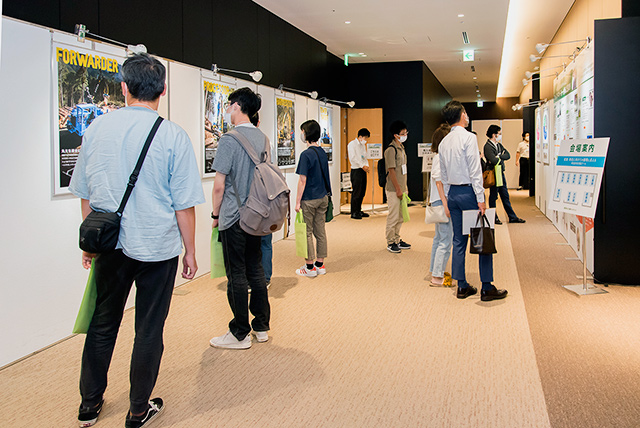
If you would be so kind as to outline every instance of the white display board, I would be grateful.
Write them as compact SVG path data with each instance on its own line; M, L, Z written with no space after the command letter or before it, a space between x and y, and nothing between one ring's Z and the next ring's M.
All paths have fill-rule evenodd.
M369 143L366 145L367 149L367 159L382 159L383 153L382 147L382 143Z
M595 214L609 142L609 138L598 138L596 139L572 140L565 140L561 143L555 171L553 197L549 204L551 209L577 215L593 218Z

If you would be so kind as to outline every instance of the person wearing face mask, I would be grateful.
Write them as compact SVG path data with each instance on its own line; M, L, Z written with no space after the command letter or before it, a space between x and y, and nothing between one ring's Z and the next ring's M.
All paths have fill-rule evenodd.
M408 135L407 127L405 123L401 121L394 121L390 127L390 131L394 138L384 152L385 165L387 170L387 178L385 189L388 207L388 212L386 228L387 251L394 253L401 253L401 251L410 249L411 245L403 241L400 237L400 229L403 223L403 218L401 210L401 203L404 193L407 192L407 160L404 145Z
M350 172L352 185L351 210L351 218L356 219L361 219L370 216L362 211L362 202L366 193L367 179L367 174L369 171L369 164L366 155L366 146L367 140L370 136L370 132L367 128L363 128L358 131L357 138L349 143L347 147L351 170Z
M489 188L489 208L495 208L497 199L499 194L504 208L507 214L510 223L525 223L525 220L518 217L511 206L505 175L505 166L504 162L510 159L510 154L501 143L502 139L502 132L499 126L493 124L488 127L486 134L489 140L485 143L484 150L484 155L489 168L495 168L499 163L502 167L502 186L497 186L497 176L495 185ZM496 213L495 224L502 224Z
M327 256L327 238L325 228L326 213L328 208L328 198L331 194L331 188L329 175L328 160L326 153L320 146L318 141L320 137L321 129L319 123L314 120L308 120L301 125L301 138L307 145L307 149L301 152L296 172L299 176L299 181L297 189L296 212L302 211L307 231L307 245L308 253L305 265L295 271L298 275L312 278L326 273L324 260ZM314 246L313 236L316 241Z
M516 160L515 165L520 167L519 180L519 189L523 189L528 190L529 188L529 132L522 132L523 141L519 142L518 148L516 154Z

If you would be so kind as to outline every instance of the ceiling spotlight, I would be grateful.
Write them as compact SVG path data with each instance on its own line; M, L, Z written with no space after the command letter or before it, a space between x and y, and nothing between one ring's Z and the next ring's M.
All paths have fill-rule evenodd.
M464 14L458 14L458 16L459 18L464 17Z
M351 24L351 21L345 21L345 24Z
M290 88L284 87L282 83L278 86L278 90L282 91L285 90L301 94L306 95L315 100L318 96L318 92L317 91L313 91L309 92Z
M539 72L546 71L557 68L564 68L565 66L564 62L563 64L558 66L547 68L542 70L538 70L533 72L527 71L526 70L525 75L527 79L531 79L533 75L534 74ZM540 67L536 67L537 70Z
M351 108L353 108L355 106L355 102L353 101L346 102L342 101L332 100L328 99L325 97L324 97L319 100L325 103L330 102L339 104L343 104L348 106Z
M478 78L474 76L473 78L474 80Z

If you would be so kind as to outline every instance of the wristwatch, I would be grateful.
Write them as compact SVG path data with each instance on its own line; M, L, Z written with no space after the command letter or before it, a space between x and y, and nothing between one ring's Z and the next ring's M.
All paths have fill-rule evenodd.
M211 216L211 218L215 220L219 219L219 215L214 215L212 211Z

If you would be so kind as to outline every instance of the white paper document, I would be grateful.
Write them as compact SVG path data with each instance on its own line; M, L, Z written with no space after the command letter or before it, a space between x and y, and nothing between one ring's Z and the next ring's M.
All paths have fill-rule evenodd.
M463 213L463 220L462 231L463 235L470 235L470 227L475 227L478 217L479 210L464 210ZM495 208L488 208L485 210L485 214L489 222L490 228L495 229ZM478 227L482 224L478 221Z

